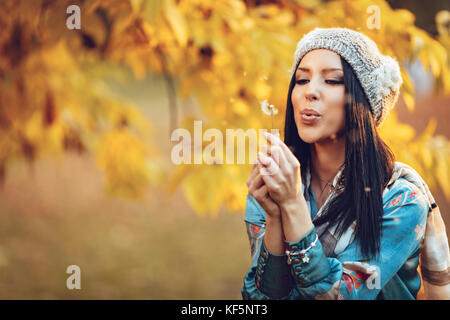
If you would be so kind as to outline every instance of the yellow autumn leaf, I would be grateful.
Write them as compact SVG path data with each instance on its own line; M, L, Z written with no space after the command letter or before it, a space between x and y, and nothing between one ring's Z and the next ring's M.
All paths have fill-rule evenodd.
M436 166L437 179L444 192L445 196L449 199L450 199L450 174L448 162L448 158L443 157L439 156Z
M163 2L164 14L172 29L177 40L182 47L185 47L187 42L187 32L185 20L181 13L179 11L176 5L173 0L162 0Z
M238 115L242 116L246 116L249 112L250 109L248 104L245 100L241 99L237 99L233 104L233 111Z
M255 85L254 89L254 93L257 100L259 101L263 100L268 99L271 93L271 88L268 84L263 81L258 81Z
M409 92L403 91L402 94L403 101L404 101L409 111L414 111L415 107L415 99L413 95Z
M97 156L97 161L99 165L105 172L108 178L106 188L111 194L134 198L140 196L142 192L149 182L149 172L146 167L147 159L147 151L145 146L141 141L125 130L120 129L111 132L105 135L100 145Z

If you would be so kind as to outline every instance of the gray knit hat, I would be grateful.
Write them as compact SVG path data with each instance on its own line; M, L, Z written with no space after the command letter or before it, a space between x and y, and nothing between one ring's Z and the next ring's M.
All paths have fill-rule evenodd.
M381 125L397 101L402 80L399 65L392 57L382 55L379 51L375 42L363 34L347 28L317 28L306 34L298 43L294 57L294 62L291 73L295 72L299 62L305 54L314 49L329 49L339 54L342 58L346 60L353 69L362 86L370 104L375 121L377 127Z

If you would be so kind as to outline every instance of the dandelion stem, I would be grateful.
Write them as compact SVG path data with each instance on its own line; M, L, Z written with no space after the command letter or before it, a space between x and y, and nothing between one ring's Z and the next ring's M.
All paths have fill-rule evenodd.
M273 110L271 113L271 118L272 122L271 131L273 131L273 126L274 128L273 121Z

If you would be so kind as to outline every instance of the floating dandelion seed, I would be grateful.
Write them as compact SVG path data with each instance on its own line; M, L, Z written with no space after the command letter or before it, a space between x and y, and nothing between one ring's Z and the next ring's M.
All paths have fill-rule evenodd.
M274 105L270 104L270 106L267 100L265 100L261 102L261 108L264 114L271 116L272 120L272 131L273 129L273 116L277 114L278 114L278 109L275 108Z

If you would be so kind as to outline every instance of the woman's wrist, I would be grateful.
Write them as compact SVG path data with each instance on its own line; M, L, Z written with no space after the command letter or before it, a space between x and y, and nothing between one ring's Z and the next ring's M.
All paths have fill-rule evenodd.
M266 216L266 228L264 238L264 243L267 250L272 254L279 255L284 253L283 232L282 222L280 217L276 217Z
M281 215L276 216L274 215L266 215L266 225L280 225L282 224L281 219Z
M307 213L308 212L307 207L306 201L302 195L299 195L294 198L287 200L283 202L279 205L281 212L282 215L295 215L299 214L299 210L300 211Z
M310 231L313 226L313 224L308 210L306 201L303 196L299 196L297 200L285 203L284 205L280 205L282 218L281 219L285 237L287 241L291 241L295 242L302 238Z

